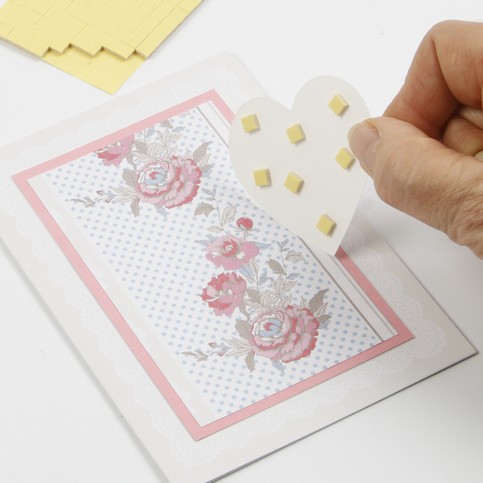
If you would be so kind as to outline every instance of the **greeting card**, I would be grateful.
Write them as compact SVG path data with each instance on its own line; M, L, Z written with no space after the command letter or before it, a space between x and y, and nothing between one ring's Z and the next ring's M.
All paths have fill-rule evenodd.
M235 109L249 97L261 94L255 83L232 56L225 54L10 146L0 150L1 191L0 210L2 237L72 340L170 481L209 481L354 412L474 353L472 347L360 216L355 219L335 257L322 254L279 224L253 202L233 173L226 141Z

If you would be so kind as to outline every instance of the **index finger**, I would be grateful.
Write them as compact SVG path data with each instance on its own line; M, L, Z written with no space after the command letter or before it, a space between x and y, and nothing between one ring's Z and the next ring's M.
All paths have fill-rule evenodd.
M431 137L438 138L447 122L461 105L482 110L483 68L483 23L455 21L445 21L434 26L423 39L416 53L403 86L383 115L398 118L414 125Z

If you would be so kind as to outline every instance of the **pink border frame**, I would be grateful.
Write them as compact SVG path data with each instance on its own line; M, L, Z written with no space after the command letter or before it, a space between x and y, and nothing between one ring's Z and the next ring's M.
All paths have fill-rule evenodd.
M249 406L201 427L197 421L156 364L107 294L35 192L29 182L30 178L37 176L104 147L139 131L206 102L212 102L229 123L233 121L234 114L214 89L189 100L51 160L16 174L12 178L35 211L76 271L152 380L195 440L199 440L262 411L276 404L315 386L383 353L413 338L412 334L363 274L344 250L340 247L336 256L369 298L397 331L397 335L324 371Z

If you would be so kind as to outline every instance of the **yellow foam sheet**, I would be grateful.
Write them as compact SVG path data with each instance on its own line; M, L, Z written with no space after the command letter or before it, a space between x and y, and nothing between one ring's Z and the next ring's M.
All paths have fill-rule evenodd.
M186 18L203 0L9 0L0 10L0 38L18 46L41 58L46 62L107 92L115 93L133 73Z

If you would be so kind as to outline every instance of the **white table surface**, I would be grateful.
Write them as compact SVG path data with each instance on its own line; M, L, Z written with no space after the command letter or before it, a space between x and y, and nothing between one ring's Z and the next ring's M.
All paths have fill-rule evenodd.
M236 54L271 97L289 105L299 87L310 78L322 74L339 75L355 85L365 98L372 113L379 115L400 87L417 45L431 25L443 19L483 20L481 0L332 1L312 0L207 0L119 91L116 97L226 49ZM34 483L80 482L153 483L161 481L158 471L125 422L76 353L3 246L0 250L0 483ZM226 478L226 482L393 482L483 482L483 355L477 355L303 440ZM370 183L360 205L366 216L478 350L483 351L483 262L439 233L382 204ZM0 146L111 99L108 95L41 62L5 42L0 42Z

